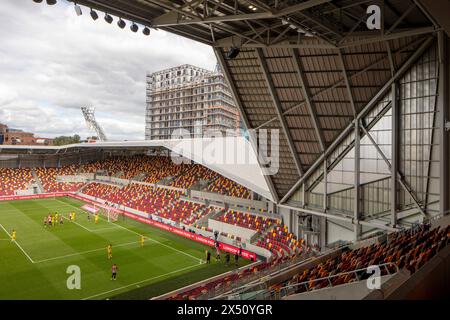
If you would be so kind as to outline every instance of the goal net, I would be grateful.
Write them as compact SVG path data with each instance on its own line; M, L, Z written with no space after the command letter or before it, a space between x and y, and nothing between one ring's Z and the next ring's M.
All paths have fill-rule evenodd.
M98 206L98 213L106 218L108 222L114 222L118 221L119 216L119 212L114 208L110 207L111 206L101 205L103 206Z

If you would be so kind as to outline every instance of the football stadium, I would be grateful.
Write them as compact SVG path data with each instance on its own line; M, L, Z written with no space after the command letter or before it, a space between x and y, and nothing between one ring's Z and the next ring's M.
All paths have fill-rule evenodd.
M319 0L287 1L231 0L184 1L134 0L33 0L35 6L48 9L68 3L75 8L73 15L89 15L98 23L117 24L131 32L142 32L151 39L150 31L161 30L211 46L243 124L243 135L117 141L109 140L90 108L82 109L86 122L98 138L89 141L59 145L33 143L7 143L14 131L0 131L0 300L8 300L322 300L390 300L436 299L449 298L450 218L450 2L438 0L389 0L379 1ZM165 115L168 128L177 126Z

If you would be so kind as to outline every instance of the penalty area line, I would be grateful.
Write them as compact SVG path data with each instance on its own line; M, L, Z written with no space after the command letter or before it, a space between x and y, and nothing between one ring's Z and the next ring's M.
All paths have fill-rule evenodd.
M30 262L34 264L35 262L33 260L21 246L16 240L10 242L14 242L17 246L24 254L28 259ZM11 234L6 230L2 224L0 224L0 227L4 230L6 234L11 237Z
M97 294L81 299L83 300L87 300L101 296L130 287L134 286L153 280L167 276L176 273L191 269L205 263L201 263L197 265L193 265L170 272L157 276L153 277L137 282L117 288Z
M36 261L35 263L40 263L57 260L85 254L95 252L105 250L106 252L106 248L97 248L99 249L94 249L82 252L76 252L74 253L61 256L55 257L50 258ZM122 244L114 245L113 248L122 247L130 245L139 243L139 241L133 241L135 242L131 242Z
M183 251L177 249L171 246L165 244L159 241L147 236L144 236L144 238L159 244L162 246L166 247L181 254L185 255L197 261L198 261L202 262L203 260L190 254ZM130 229L120 225L109 222L110 223L114 226L118 228L121 228L127 231L135 234L140 236L144 234L142 234ZM95 231L90 230L80 225L80 227L82 227L87 230L94 233ZM81 210L82 209L76 207L76 206L69 204L71 206L79 210ZM62 203L65 203L57 199L55 200L58 201Z

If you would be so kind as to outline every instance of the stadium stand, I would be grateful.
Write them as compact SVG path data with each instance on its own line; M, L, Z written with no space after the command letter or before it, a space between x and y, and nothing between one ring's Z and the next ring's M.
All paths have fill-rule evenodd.
M174 180L170 185L175 187L182 188L190 188L196 183L200 180L204 180L208 181L214 179L218 177L217 173L209 169L198 164L194 164L191 168Z
M146 156L141 155L129 157L115 157L108 159L82 165L78 172L95 173L101 171L105 171L111 176L117 176L118 178L131 179L142 173L146 175L141 181L149 183L158 183L163 179L169 177L174 178L168 185L179 188L188 189L201 180L210 182L206 191L218 193L229 196L247 199L251 199L251 194L248 189L229 179L222 176L210 169L198 164L186 164L188 163L175 164L170 157L152 156Z
M417 228L391 234L386 241L357 249L345 251L340 255L334 258L329 259L313 268L305 270L301 273L296 275L288 282L275 285L272 289L280 288L286 286L298 285L292 293L298 293L326 287L330 285L328 279L315 281L315 280L337 275L330 280L333 286L335 286L365 279L370 275L364 272L358 275L349 271L364 269L371 265L379 265L387 263L395 264L400 269L406 269L413 273L419 269L435 255L449 244L450 236L450 226L443 228L437 228L430 230L430 225L422 225ZM395 272L395 267L392 267L390 271ZM382 270L382 275L388 271Z
M7 168L0 168L0 196L10 196L15 194L15 191L20 190L26 189L29 184L33 181L33 177L32 170L28 168L17 169Z
M163 218L169 219L175 222L190 225L194 223L203 216L208 213L204 205L186 201L180 200L180 192L173 190L137 184L130 184L122 188L115 186L96 183L90 183L82 192L86 194L106 201L112 203L126 206L147 213L156 215Z
M386 269L381 269L382 274L386 276L387 272L394 273L399 269L406 269L412 274L416 272L435 255L449 245L450 239L450 227L430 229L430 225L422 225L416 228L390 234L384 242L377 243L354 250L346 249L339 255L316 264L315 266L293 276L290 280L270 285L266 292L279 292L282 288L290 287L289 295L324 288L330 286L336 286L366 279L371 275L365 272L356 273L351 271L364 269L371 265L381 265L391 263ZM282 257L269 262L250 267L231 275L211 281L167 297L170 300L195 300L215 296L219 291L223 293L229 290L239 288L234 283L238 282L242 284L242 279L248 277L252 279L259 279L275 266L287 261L292 265L295 257ZM270 295L271 299L277 295Z
M215 180L208 186L207 190L211 192L216 192L224 195L241 198L246 199L250 199L251 195L250 190L242 186L231 180L221 176L220 176Z
M213 182L206 188L211 192L247 198L251 195L247 189L198 164L174 165L168 158L160 157L135 156L128 158L113 158L79 166L75 165L58 168L12 169L0 168L0 196L13 195L16 190L26 189L29 184L34 181L33 169L41 182L45 192L77 191L85 184L58 182L56 177L75 175L80 172L97 172L105 169L110 174L119 174L123 178L130 179L145 172L147 180L157 182L168 176L174 177L169 187L132 182L122 186L97 182L90 182L82 189L84 194L112 203L121 205L189 226L194 226L207 231L214 231L203 225L198 227L197 223L201 218L213 213L214 219L224 223L256 231L252 244L271 251L272 257L265 262L261 261L251 266L190 288L172 295L168 298L179 300L208 298L236 287L256 280L284 266L300 262L318 252L305 244L304 239L298 238L288 230L281 220L266 216L264 209L260 214L232 209L227 210L189 201L183 189L188 189L201 180ZM327 259L280 282L270 285L267 290L278 291L290 287L289 295L323 288L331 285L336 286L364 279L368 274L359 275L353 271L366 268L370 265L392 264L391 272L401 269L405 269L412 273L416 272L435 255L449 244L450 227L431 230L427 224L408 230L389 234L384 242L373 244L353 250L346 248L337 256ZM238 234L221 233L222 236L241 242Z
M57 176L75 175L77 171L77 166L72 165L59 168L35 168L36 173L46 192L72 192L76 191L82 187L85 183L79 183L57 182Z
M295 235L289 232L287 226L283 225L279 219L274 219L260 216L249 213L245 213L234 210L228 210L227 212L217 218L219 221L257 231L260 237L257 241L256 245L269 250L275 254L282 256L291 255L303 250L301 246L303 243L302 239L298 240Z

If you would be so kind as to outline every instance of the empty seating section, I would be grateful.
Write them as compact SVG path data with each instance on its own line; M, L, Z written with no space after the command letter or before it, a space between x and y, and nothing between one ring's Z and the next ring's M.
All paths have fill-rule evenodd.
M450 234L450 225L445 229L439 229L429 230L429 226L422 226L416 230L410 230L392 234L386 242L380 243L350 251L346 251L336 258L329 259L313 268L306 270L292 278L287 284L290 285L307 282L307 284L296 287L296 292L303 292L307 290L322 288L329 285L328 280L313 281L318 279L359 269L364 269L371 265L378 265L386 263L392 263L398 266L398 268L407 268L412 274L416 271L428 261L439 251L449 244ZM347 283L358 280L354 273L348 273L330 279L333 285L338 285ZM367 278L369 276L366 272L362 272L359 276L359 280Z
M196 183L200 180L204 180L208 181L218 177L217 173L205 167L198 164L195 164L185 172L178 177L172 181L170 185L175 187L182 188L190 188Z
M122 188L114 186L95 183L90 183L82 192L86 194L113 203L126 206L140 211L156 215L180 223L190 225L194 223L203 216L208 213L204 205L186 201L180 200L180 192L167 189L138 184L130 184Z
M140 176L139 179L144 182L155 184L166 178L171 177L172 179L168 184L174 187L188 189L201 180L211 182L207 189L213 192L217 192L231 196L243 198L250 198L250 193L248 189L226 178L221 176L216 172L198 164L192 163L190 164L186 163L176 164L171 157L155 156L136 155L128 157L112 157L107 159L79 165L72 165L59 168L35 168L46 192L53 192L76 191L83 186L78 183L64 183L55 181L57 176L72 175L76 175L80 173L97 173L102 171L107 175L128 180ZM4 174L9 180L4 182L5 190L9 189L8 194L13 194L19 187L13 185L7 188L5 184L20 183L20 189L26 188L20 181L28 183L32 175L27 177L15 179L14 176L31 173L30 169L3 169Z
M450 225L443 229L436 228L430 231L428 226L422 226L417 229L391 234L388 241L357 249L345 251L337 257L329 259L296 275L289 281L270 286L270 289L279 289L287 285L301 284L291 294L317 289L329 286L329 280L315 280L359 269L364 269L371 265L378 265L390 262L395 264L400 268L407 268L411 273L415 272L433 257L437 253L450 243ZM193 300L201 298L220 289L227 289L239 286L235 284L241 279L253 274L258 275L263 271L281 262L290 261L288 257L281 257L269 263L262 263L256 266L250 267L238 272L200 285L191 289L173 295L167 300ZM333 285L338 285L365 279L371 275L364 272L358 274L358 280L354 273L344 274L331 279ZM381 269L382 275L387 273ZM391 271L396 271L393 267Z
M15 190L23 190L27 189L30 183L35 180L33 178L32 170L28 168L16 169L4 168L0 168L0 196L8 196L15 195Z
M260 232L261 233L263 232L271 226L276 224L275 219L268 218L254 215L233 210L228 210L225 214L218 217L218 220L226 223L235 225Z
M190 188L200 180L211 181L207 189L209 191L240 198L251 199L251 194L248 189L229 179L219 175L218 173L203 166L195 163L190 164L186 163L176 164L171 157L153 156L134 156L130 157L115 157L104 160L82 165L79 172L94 173L98 171L107 171L109 175L115 176L120 172L119 178L130 179L137 176L142 173L146 176L141 180L150 183L159 183L163 178L171 177L174 179L168 184L171 186L185 189Z
M225 214L218 217L218 220L226 223L257 231L261 236L255 244L269 250L278 256L288 256L302 252L303 239L297 240L296 236L288 231L287 226L283 225L279 219L275 219L259 216L249 213L245 213L233 210L228 210Z
M45 192L74 192L81 188L85 183L77 183L57 182L57 176L74 175L77 173L77 167L74 165L58 168L36 168L35 170L41 182Z
M116 193L119 189L120 188L112 185L111 185L95 183L92 183L88 185L83 189L83 193L91 196L97 198L102 199L107 201L111 201L109 197L111 193Z
M301 253L303 252L304 245L304 239L297 239L295 235L289 232L287 226L277 223L275 227L266 234L263 239L258 239L257 244L259 246L265 248L269 250L273 253L283 256L287 254L290 255Z
M114 175L121 171L125 171L129 168L132 168L131 162L132 163L135 161L130 161L131 158L127 157L112 157L110 158L93 162L81 165L79 172L84 173L95 173L99 171L106 171L110 175Z
M216 192L224 195L246 199L250 199L251 195L250 190L244 187L233 181L222 176L220 176L215 180L208 186L207 190L211 192Z
M223 293L224 292L234 287L238 287L242 279L253 277L252 279L256 277L263 271L273 267L280 263L288 260L288 257L283 259L276 259L271 262L267 263L262 263L249 267L243 269L236 272L205 283L203 284L183 292L175 294L168 298L167 300L192 300L201 299L201 296L206 296L210 293L216 292L221 289Z
M187 171L190 166L189 164L185 164L183 163L179 164L175 164L170 157L160 157L156 159L157 163L154 171L145 172L146 176L143 181L150 183L156 183L163 179L167 177L176 177L183 173L183 172Z

